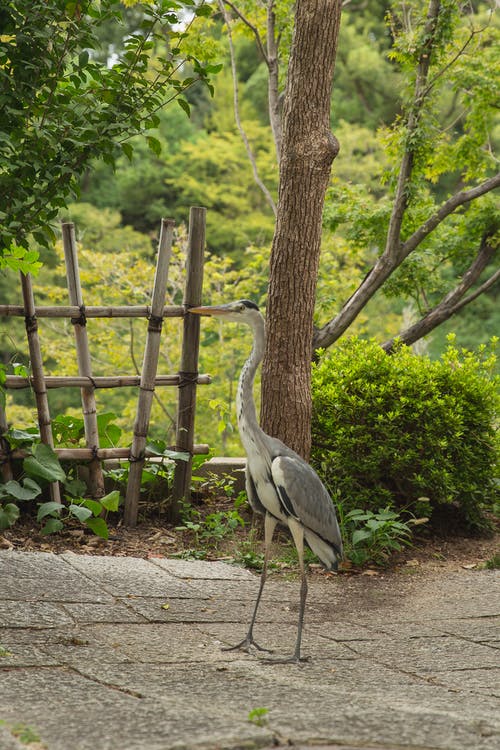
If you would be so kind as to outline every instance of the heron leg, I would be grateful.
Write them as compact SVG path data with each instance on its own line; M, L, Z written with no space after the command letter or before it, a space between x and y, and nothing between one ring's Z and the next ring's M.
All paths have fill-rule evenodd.
M272 538L278 521L272 516L266 513L265 520L265 542L264 563L260 581L260 585L249 627L246 637L240 642L234 646L221 648L224 651L241 650L249 652L252 645L258 650L272 653L272 649L266 649L255 642L253 635L253 630L264 586L267 576L268 561L270 556Z
M288 523L297 550L301 576L300 600L299 607L299 613L296 642L294 653L288 657L265 659L271 663L299 663L309 661L311 657L301 657L300 652L306 600L308 588L307 577L304 562L304 533L303 528L299 521L289 518Z

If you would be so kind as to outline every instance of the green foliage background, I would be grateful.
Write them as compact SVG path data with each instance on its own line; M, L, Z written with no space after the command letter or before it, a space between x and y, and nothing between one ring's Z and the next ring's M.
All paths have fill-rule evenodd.
M157 109L144 120L144 131L124 141L117 150L110 139L99 160L89 158L70 180L78 199L64 207L47 205L46 227L55 219L76 221L85 304L148 304L152 287L156 238L161 216L174 217L178 227L166 303L182 303L187 219L190 204L208 207L204 303L248 296L264 306L274 216L254 181L251 168L234 121L227 41L219 18L201 16L182 40L184 56L191 62L177 73L185 105ZM404 131L400 117L402 104L410 93L420 25L415 21L424 2L405 3L372 1L345 5L332 101L332 123L342 148L335 162L325 210L323 244L315 322L323 325L356 289L381 251ZM459 165L468 164L467 179L481 179L495 168L493 153L500 131L493 104L497 90L498 57L494 53L499 27L489 17L489 3L477 2L473 22L485 32L473 36L464 59L437 82L426 122L422 127L412 206L405 231L411 232L465 176ZM391 280L360 315L348 333L385 340L421 314L455 283L473 254L486 225L494 233L499 213L488 195L447 222ZM212 373L215 382L200 389L196 441L210 443L216 453L239 454L241 449L235 429L234 404L236 377L250 347L249 331L202 320L200 372ZM278 172L267 112L266 71L249 29L239 23L232 29L238 65L241 118L254 152L259 172L276 199ZM113 13L100 19L93 56L78 58L70 89L57 90L61 110L53 113L54 123L63 110L65 95L85 96L92 73L106 77L105 62L114 54L127 54L129 33L144 23L143 11L110 3ZM88 321L95 374L128 374L141 365L145 333L144 321ZM434 359L446 349L446 333L456 331L458 346L476 348L500 328L497 294L493 289L419 345ZM47 248L40 235L22 231L30 252L39 253L44 263L35 290L39 305L67 302L60 240ZM56 375L77 372L71 323L45 320L39 322L46 370ZM97 392L99 411L116 413L124 444L130 438L137 395L132 389ZM22 321L11 319L0 324L0 361L12 370L15 362L30 367ZM446 33L443 37L443 61L452 59L470 33L467 19L446 1ZM154 404L151 435L172 442L176 391L164 389ZM178 370L181 322L169 319L165 322L160 371L167 373ZM33 395L19 391L8 396L7 419L19 426L34 422ZM51 413L80 414L79 393L67 390L50 391ZM212 73L223 62L223 69L215 75L213 98L207 86L191 84L193 62L203 55ZM20 305L20 290L13 274L0 275L0 295L4 301ZM158 39L144 58L144 79L149 82L165 52ZM290 32L290 2L277 3L285 63ZM242 5L262 30L264 19L261 5L247 0ZM91 122L87 140L82 137L78 147L86 150L97 141L98 122ZM49 175L37 181L39 204L43 201ZM39 142L33 152L43 165L45 145ZM115 111L117 118L130 103L123 100ZM15 137L27 137L18 122ZM412 32L398 36L405 23ZM55 170L60 162L49 160Z

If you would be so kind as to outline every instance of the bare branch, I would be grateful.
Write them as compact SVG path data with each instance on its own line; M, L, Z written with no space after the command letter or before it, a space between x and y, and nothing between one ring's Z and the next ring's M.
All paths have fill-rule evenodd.
M281 103L279 89L279 61L278 57L279 43L279 38L276 37L276 20L273 0L269 0L267 7L267 42L268 58L267 62L268 66L268 104L270 123L273 135L276 151L278 167L281 159L282 141L282 128Z
M461 206L491 191L500 186L500 173L497 174L474 187L457 193L444 202L440 208L417 230L405 241L401 247L400 256L401 261L405 259L445 218L455 211Z
M494 285L500 278L500 270L498 270L472 293L466 297L464 295L478 279L485 268L495 253L495 248L489 243L490 237L484 237L482 241L476 257L463 276L459 284L452 290L431 310L419 321L395 337L385 342L382 347L385 351L389 352L393 349L396 339L408 345L412 344L430 332Z
M257 166L255 157L240 118L239 106L238 85L235 56L231 30L231 19L224 5L227 0L218 0L220 9L225 21L227 28L231 65L233 84L233 97L235 121L245 147L248 158L251 164L254 178L256 183L264 195L274 214L276 216L277 210L275 202L269 190L260 177Z
M394 271L443 220L461 206L487 193L500 185L500 173L480 184L452 196L402 245L398 255L384 253L377 261L353 295L348 299L336 316L314 334L314 349L328 347L337 340L344 333L367 303L391 275Z

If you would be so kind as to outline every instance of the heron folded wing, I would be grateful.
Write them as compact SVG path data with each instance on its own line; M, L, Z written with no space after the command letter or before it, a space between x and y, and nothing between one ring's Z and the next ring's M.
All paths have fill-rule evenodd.
M342 547L340 532L333 503L328 492L314 470L298 456L278 456L273 461L271 466L272 476L282 502L288 514L298 518L305 528L310 530L339 549Z

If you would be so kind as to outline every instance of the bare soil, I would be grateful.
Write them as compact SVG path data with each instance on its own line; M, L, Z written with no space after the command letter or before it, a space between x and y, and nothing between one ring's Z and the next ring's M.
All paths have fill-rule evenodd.
M198 544L192 531L181 530L161 517L140 519L136 528L126 528L122 523L109 521L109 539L103 540L77 523L70 524L61 532L48 536L40 535L40 525L32 518L17 523L11 528L0 532L0 549L12 549L20 551L71 552L82 554L151 558L181 556L194 556L209 560L234 560L243 543L248 545L249 536L253 537L252 548L257 554L262 551L263 527L260 519L252 519L250 512L239 510L246 524L221 540ZM458 530L448 527L436 530L423 527L413 541L413 545L392 555L382 567L372 565L358 568L347 563L341 564L341 572L351 575L371 575L396 573L411 568L417 568L424 572L446 571L484 567L500 550L500 526L497 521L495 532L487 536L468 536ZM297 566L290 555L291 544L285 531L277 534L274 553L277 563L273 575L297 573ZM197 508L202 515L233 509L232 500L224 498L207 498L198 502ZM311 575L325 575L320 565L310 564Z

